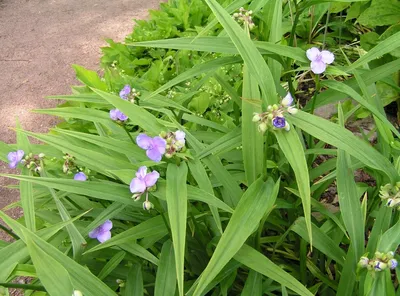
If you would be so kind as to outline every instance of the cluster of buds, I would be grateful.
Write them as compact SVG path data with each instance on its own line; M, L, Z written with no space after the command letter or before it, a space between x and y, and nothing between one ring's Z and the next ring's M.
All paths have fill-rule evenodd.
M121 287L125 287L125 281L121 279L117 279L116 282L119 286L119 287L123 288Z
M242 7L239 9L239 13L235 13L234 12L233 17L239 24L243 24L244 26L248 26L249 30L251 30L253 29L255 25L252 19L252 14L253 14L252 10L247 10Z
M75 163L75 158L67 153L63 156L64 161L63 168L63 173L68 174L72 174L73 172L74 169L75 171L77 167Z
M391 207L397 207L400 211L400 182L397 182L395 186L391 185L390 183L380 187L380 195L381 199L385 201L386 206Z
M166 97L169 99L171 99L175 97L176 95L176 91L175 91L171 89L172 90L169 90Z
M123 89L119 92L119 96L124 100L126 100L132 103L134 103L136 98L137 99L140 95L140 92L135 89L136 88L131 88L131 86L129 85L125 85Z
M387 253L386 254L378 252L376 252L374 258L372 259L368 259L370 258L364 256L360 258L360 260L358 264L361 268L366 268L371 271L375 271L379 272L388 268L392 270L396 269L398 263L396 259L394 259L394 252L391 251Z
M269 126L274 129L284 129L289 132L290 126L288 122L285 120L284 113L287 112L293 115L297 113L298 109L292 105L293 101L293 98L289 92L281 101L280 105L275 104L271 106L271 105L267 107L267 111L262 113L255 113L253 118L253 122L258 122L258 130L263 133L267 130Z
M27 168L31 170L32 172L36 173L40 173L42 170L41 164L43 159L44 159L45 155L44 153L41 153L37 155L32 155L34 154L30 153L24 157L21 161L21 165L22 164Z
M183 153L186 149L185 144L185 133L182 131L178 130L175 132L161 132L160 135L161 138L165 139L166 143L166 148L165 157L169 158L173 157L176 153L182 151Z

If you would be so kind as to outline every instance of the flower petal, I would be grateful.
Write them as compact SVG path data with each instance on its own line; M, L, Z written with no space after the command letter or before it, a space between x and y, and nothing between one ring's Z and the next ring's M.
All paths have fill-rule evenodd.
M318 57L320 54L320 52L318 48L314 47L311 48L306 51L307 58L311 61L315 61Z
M111 237L111 232L109 231L103 231L105 232L100 232L97 237L98 241L101 243L102 243L110 239Z
M9 152L7 156L7 157L10 162L14 162L18 160L16 160L17 158L17 153L15 152Z
M87 180L87 176L82 172L80 172L74 175L74 180L81 181L85 181Z
M17 150L16 155L18 162L21 161L24 155L25 154L23 150Z
M312 72L316 74L319 74L323 73L326 69L326 64L324 62L320 61L316 61L314 62L315 61L311 62L311 68Z
M334 59L335 59L334 54L326 50L323 50L321 53L322 61L327 64L329 64L333 63Z
M133 178L130 184L130 191L133 193L141 193L145 191L146 187L146 185L144 181L137 178Z
M145 177L147 173L147 167L145 166L141 166L136 173L136 177L139 179L143 180Z
M291 94L290 93L289 91L286 96L282 99L281 104L286 107L291 105L293 102L293 98Z
M112 229L113 225L112 221L110 220L106 220L100 227L102 232L106 231L110 231Z
M112 109L111 111L110 109L109 115L110 113L110 118L113 120L117 120L118 118L118 109Z
M175 139L179 141L180 140L185 140L185 132L178 130L175 132Z
M129 117L125 115L125 114L118 110L117 118L121 121L126 121L128 118Z
M122 99L127 100L127 98L131 91L131 89L130 85L125 85L123 89L120 91L119 95Z
M147 174L144 180L146 185L146 187L150 187L154 186L160 176L158 172L156 171L150 172L152 173Z
M18 163L17 161L13 161L9 163L9 168L13 168L12 169L16 168L16 167Z
M167 144L166 140L158 136L157 136L153 138L153 146L157 149L160 154L164 154L166 149L166 144Z
M157 162L161 161L163 153L160 153L158 149L158 147L156 147L152 149L148 149L146 152L146 156L147 154L148 158L155 162ZM165 152L165 147L164 150Z
M99 233L99 227L98 227L93 230L89 232L89 237L93 239L96 238L97 238L97 237Z
M136 142L139 147L146 150L152 147L153 143L153 139L145 134L141 133L136 138Z

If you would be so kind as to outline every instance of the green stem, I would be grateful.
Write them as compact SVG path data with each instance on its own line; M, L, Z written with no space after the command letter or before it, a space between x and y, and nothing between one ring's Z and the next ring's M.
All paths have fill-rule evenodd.
M297 24L299 20L300 15L302 11L303 10L300 10L296 1L297 0L294 0L294 1L296 12L295 18L292 26L292 30L290 35L289 44L289 45L293 47L294 46L296 47L297 45L295 41L296 40L295 37L296 32Z
M47 292L46 291L46 290L43 286L28 284L24 284L6 283L0 283L0 286L2 286L6 288L12 288L28 290L41 291Z
M132 142L132 143L136 145L136 143L133 138L129 131L127 129L125 125L123 125L123 127L128 136Z
M0 225L0 229L1 229L11 236L12 237L17 240L21 239L11 230L1 224Z
M160 202L159 202L158 198L154 198L154 200L153 200L156 205L160 210L159 210L156 208L155 208L157 212L161 215L164 223L168 231L170 237L172 240L172 233L170 227L163 211L162 211L163 209Z
M319 75L316 75L315 78L315 91L312 99L311 114L313 114L314 113L316 100L320 90L320 84Z
M263 178L265 181L267 178L267 171L268 151L268 140L269 130L267 130L265 135L265 139L264 154L264 159Z

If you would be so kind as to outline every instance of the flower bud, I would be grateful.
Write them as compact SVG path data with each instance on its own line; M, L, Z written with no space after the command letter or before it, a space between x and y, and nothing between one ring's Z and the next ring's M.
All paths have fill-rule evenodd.
M286 121L284 129L287 131L290 131L290 124Z
M152 209L153 208L154 208L153 204L149 201L145 201L143 204L143 208L144 210L148 210L148 211Z
M270 104L267 108L268 111L272 111L273 109L273 108Z
M253 122L257 122L261 120L261 118L260 114L256 113L255 112L252 120Z
M279 108L280 107L276 104L275 104L272 106L273 110L278 110Z
M390 261L389 259L388 265L391 270L396 269L396 268L398 264L397 260L393 259L391 259Z
M42 159L43 158L45 157L45 154L43 153L41 153L37 156Z
M165 138L167 137L167 132L163 131L159 134L160 137Z
M185 141L180 140L175 142L175 146L179 149L183 148L184 144L185 146Z
M142 194L143 193L136 193L132 195L132 199L134 199L134 201L138 201L140 198Z
M287 111L291 114L294 115L298 112L298 109L294 107L288 107Z
M258 126L258 128L259 132L264 133L267 129L267 124L265 122L261 122Z
M378 259L382 259L383 254L380 252L375 252L375 258Z
M239 15L238 13L234 13L233 16L234 17L236 18L240 16Z
M364 268L368 267L369 261L370 260L366 257L361 257L359 262L358 263L359 266L363 268Z
M387 206L389 207L393 207L395 203L394 201L396 201L394 199L390 198L389 198L386 203Z
M271 112L270 114L268 114L267 118L271 120L272 120L274 116Z
M387 258L390 259L394 258L394 254L396 254L392 251L389 251L386 255Z
M172 158L173 155L170 153L166 153L164 156L167 158Z
M42 171L42 168L41 167L37 167L35 170L35 171L40 172Z
M72 296L83 296L82 292L78 290L74 290Z
M381 271L386 269L387 268L387 264L380 261L377 261L377 259L374 263L374 270L377 271Z

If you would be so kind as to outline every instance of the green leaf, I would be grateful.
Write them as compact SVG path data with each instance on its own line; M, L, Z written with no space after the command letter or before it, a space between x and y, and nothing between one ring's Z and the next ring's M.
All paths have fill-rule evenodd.
M259 99L260 96L258 84L251 76L246 65L243 68L243 90L242 95L244 99L242 101L242 148L243 160L247 184L249 186L257 179L262 172L263 168L263 159L264 161L263 146L264 142L263 135L258 130L257 124L251 120L253 119L254 113L261 113L261 106L253 104L248 100Z
M209 107L210 101L210 94L205 92L203 92L198 95L193 97L192 99L188 105L189 108L193 110L197 113L203 114L207 109Z
M400 3L393 1L389 1L372 1L372 5L363 12L361 14L358 18L357 21L361 24L368 27L384 26L388 25L392 25L400 22Z
M97 277L101 280L103 280L116 268L117 268L124 258L126 254L124 251L120 251L114 255L104 266L99 273Z
M383 234L379 242L378 246L377 251L386 253L387 252L392 251L396 251L400 241L400 218L395 225L390 228L384 233Z
M186 236L187 203L187 195L186 182L188 169L185 163L181 163L179 167L174 164L169 164L167 170L167 178L166 197L169 219L170 223L175 256L175 261L179 295L184 295L184 260Z
M241 296L261 296L263 295L262 290L262 274L259 273L253 270L250 270L245 285L241 294Z
M389 53L399 47L400 47L400 32L394 34L378 44L367 53L351 65L346 69L346 72L350 72L350 71L359 67L367 63L372 60L382 56L387 53Z
M158 265L160 263L159 262L158 258L148 251L143 247L141 245L133 243L125 243L123 244L119 244L119 248L120 247L126 251L134 255L144 259L154 264L154 265Z
M134 264L129 270L127 277L127 279L124 296L139 296L144 295L143 278L142 274L141 265L139 264Z
M46 114L66 118L75 118L94 122L98 122L108 124L112 121L109 116L109 113L102 111L94 109L89 108L73 107L60 107L62 108L42 109L33 110L33 112L41 114Z
M291 128L288 132L283 130L279 130L274 133L277 139L280 148L284 154L292 168L296 176L296 180L303 206L304 213L304 217L306 222L308 234L312 245L311 213L311 201L310 184L308 168L304 152L303 146L295 129Z
M166 296L175 295L176 285L176 276L175 259L173 247L171 241L167 240L169 241L165 242L162 248L161 253L160 261L156 276L155 286L155 290L154 295L157 296Z
M245 244L241 248L236 254L234 258L241 263L245 265L255 271L266 276L292 290L299 295L304 296L309 296L314 295L295 278L280 267L270 260L265 256L251 247Z
M0 216L3 220L6 223L24 240L27 245L31 243L35 244L34 248L37 250L41 250L40 257L44 256L47 258L52 258L52 262L56 261L60 265L66 270L72 283L72 287L76 290L80 290L85 296L116 296L115 292L111 290L108 286L96 277L85 267L79 264L64 254L56 248L39 237L36 234L25 228L17 222L13 220L0 211ZM67 296L71 294L65 294L70 291L63 291L63 295ZM58 273L52 273L52 278L56 278L53 275ZM43 259L41 257L39 261ZM45 268L49 268L47 265Z
M343 266L344 264L344 258L346 257L346 253L326 234L319 228L312 223L313 246L320 251L330 258L334 260L339 264ZM296 220L291 229L299 235L305 240L309 242L309 238L304 218L301 217Z
M368 144L356 136L351 132L340 126L322 118L300 111L295 115L287 118L289 121L306 132L321 140L345 151L369 167L379 170L388 176L393 183L399 178L397 172L392 164L382 155Z
M201 275L193 296L201 295L208 285L218 274L229 261L238 251L256 228L263 217L272 208L275 203L279 187L279 181L275 185L271 178L265 183L262 179L258 179L247 190L240 200L209 262L207 266Z
M99 95L104 99L128 116L130 121L135 125L141 126L144 130L149 132L157 136L164 128L157 120L157 118L143 108L135 104L130 103L129 101L123 100L118 96L96 89L92 88L93 91Z
M267 105L271 105L277 101L275 84L271 73L264 59L248 36L238 23L234 21L230 15L214 0L206 0L207 3L216 16L218 20L224 28L242 57L252 76L256 80L262 91L264 102Z
M166 48L182 50L204 51L231 54L239 54L238 50L229 37L222 37L208 36L206 37L196 37L194 38L190 37L167 39L140 42L128 43L127 45L144 47L161 48ZM304 50L296 47L291 47L264 41L253 41L254 44L260 52L262 54L276 54L276 55L288 57L301 62L308 62Z
M106 90L107 86L105 82L103 82L95 71L88 70L81 66L77 65L72 65L76 73L77 79L81 81L83 83L90 87L94 87L98 89L105 90Z

